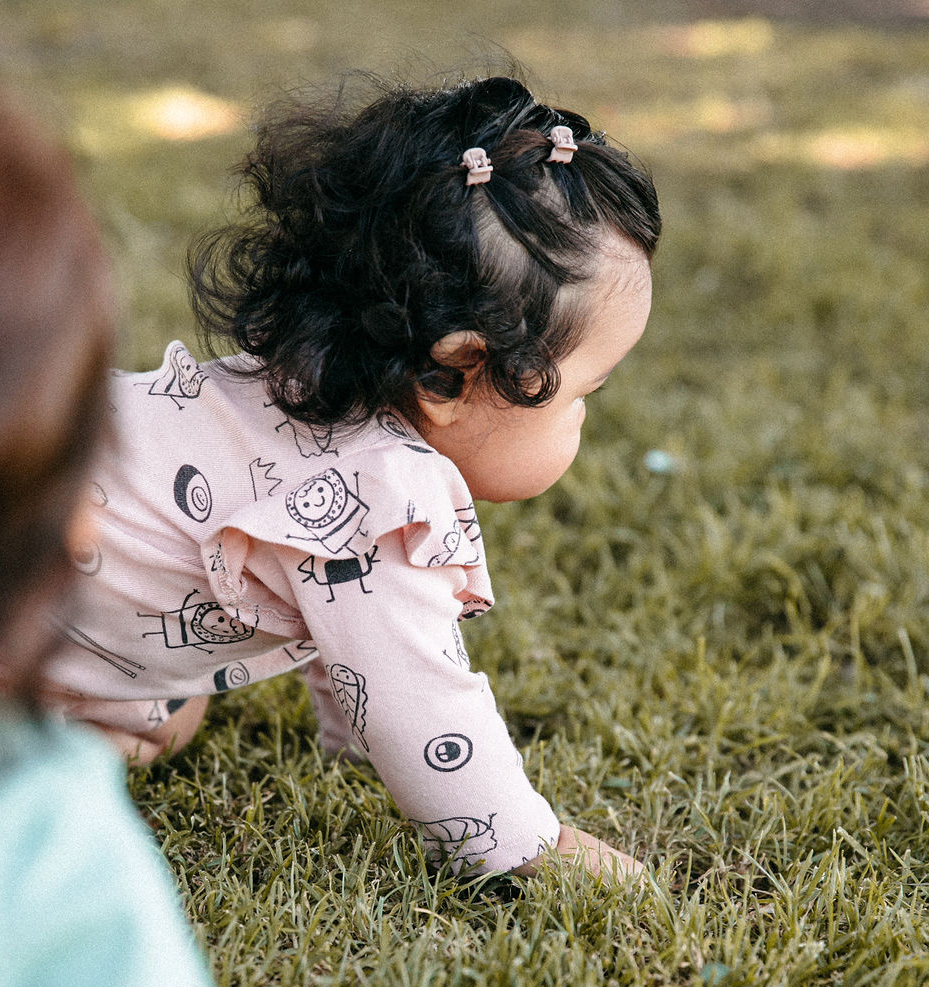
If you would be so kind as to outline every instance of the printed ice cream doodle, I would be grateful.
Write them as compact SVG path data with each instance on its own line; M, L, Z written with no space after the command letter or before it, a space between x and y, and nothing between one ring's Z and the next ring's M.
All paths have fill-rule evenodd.
M202 523L208 519L212 510L212 495L208 482L201 472L193 466L188 464L180 467L175 477L173 490L175 502L182 512L195 521Z
M277 466L276 462L264 463L259 456L249 464L253 493L256 502L265 497L270 497L283 481L282 479L273 475L272 470Z
M486 819L465 816L453 817L427 822L410 820L425 830L423 834L427 856L432 863L437 863L454 851L455 857L469 866L477 864L496 848L497 842L492 823L495 813L491 813Z
M168 397L173 401L179 410L185 409L182 401L196 399L199 395L206 375L194 358L179 345L170 351L167 369L149 386L149 394Z
M134 679L138 677L138 672L145 671L146 666L116 654L94 640L74 626L67 625L64 629L64 636L73 643L97 656L130 678Z
M418 438L401 420L395 413L387 411L377 412L376 418L379 426L388 433L404 441L404 445L408 448L419 453L429 454L435 452L432 448L425 445Z
M465 766L471 759L473 752L473 746L471 740L465 735L454 733L449 733L434 738L427 743L424 749L423 756L429 767L439 772L451 772L456 771Z
M160 630L144 632L143 637L163 635L166 648L173 649L191 647L209 654L214 651L205 644L222 645L244 641L252 637L256 629L237 618L229 615L217 601L189 602L200 593L195 588L184 600L179 609L158 614L136 613L141 618L151 618L159 620L162 626Z
M370 749L364 737L366 708L368 697L365 687L365 677L343 664L334 664L327 667L334 697L345 713L350 722L353 734L367 753Z
M362 552L351 544L355 536L366 537L367 533L361 530L361 526L368 513L368 505L360 500L358 488L358 472L355 473L355 494L351 492L341 474L336 470L331 468L308 479L295 490L288 492L286 499L286 508L290 517L309 532L309 537L287 534L286 538L303 541L319 541L329 552L336 553L346 548L358 556Z
M326 602L334 602L335 598L333 586L358 580L362 593L369 594L373 591L365 587L363 579L371 573L374 564L380 560L376 559L377 548L376 544L370 553L366 553L362 556L345 559L328 559L323 557L309 556L300 563L297 570L305 574L304 583L312 580L328 589L329 596Z
M283 650L288 656L294 664L307 662L318 657L319 653L312 641L303 640L284 647Z
M275 427L275 431L289 430L300 454L304 459L328 454L338 456L338 448L331 448L333 430L331 426L314 426L302 423L298 427L288 418Z
M222 692L247 685L250 680L250 675L246 666L241 662L236 662L216 671L214 675L214 685L217 692Z

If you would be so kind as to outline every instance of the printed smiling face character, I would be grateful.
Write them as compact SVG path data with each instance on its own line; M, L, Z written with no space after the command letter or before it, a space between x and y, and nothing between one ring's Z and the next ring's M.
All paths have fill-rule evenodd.
M285 499L286 510L291 518L310 533L311 537L307 538L288 534L288 538L307 541L317 541L334 553L346 548L355 555L361 554L365 548L351 544L356 535L367 537L361 528L369 508L359 499L357 487L358 477L355 473L356 487L354 494L349 488L343 477L337 470L331 468L308 479L298 487L288 493Z
M189 623L191 631L202 640L209 643L222 644L246 640L254 634L254 629L237 618L232 617L216 603L204 603L197 606Z
M344 481L336 470L328 469L323 473L308 480L287 496L287 509L293 519L303 526L309 528L320 528L338 519L345 510L349 494Z

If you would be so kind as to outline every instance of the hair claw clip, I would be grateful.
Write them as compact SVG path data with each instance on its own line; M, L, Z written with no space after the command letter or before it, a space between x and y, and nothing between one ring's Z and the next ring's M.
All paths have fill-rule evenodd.
M564 126L556 126L552 128L548 139L555 145L546 161L550 162L571 163L574 153L577 149L571 128Z
M490 173L494 170L485 150L480 147L473 147L465 151L462 157L462 165L468 169L468 174L466 185L484 184L490 181Z

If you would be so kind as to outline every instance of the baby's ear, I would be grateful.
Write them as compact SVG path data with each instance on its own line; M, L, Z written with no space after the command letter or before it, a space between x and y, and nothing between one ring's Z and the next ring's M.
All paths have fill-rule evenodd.
M468 330L459 330L448 334L433 344L430 353L433 360L440 365L462 371L466 377L461 396L454 398L442 398L417 387L417 401L421 411L433 426L440 427L454 423L457 419L461 406L467 402L470 387L483 365L486 355L486 343L478 333Z

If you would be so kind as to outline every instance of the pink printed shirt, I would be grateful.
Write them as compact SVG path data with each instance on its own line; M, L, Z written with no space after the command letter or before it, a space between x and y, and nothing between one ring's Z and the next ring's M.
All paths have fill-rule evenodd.
M99 512L99 540L81 553L81 614L67 630L69 646L51 673L68 714L139 731L154 728L191 696L221 692L300 667L313 694L325 747L350 750L371 760L404 815L419 826L431 855L482 871L509 869L535 856L557 840L558 823L548 803L530 786L484 674L472 672L457 623L487 610L493 603L480 532L470 493L454 464L431 449L402 417L388 412L347 436L296 423L271 403L261 382L227 375L217 363L200 366L180 342L173 342L159 370L140 374L114 373L111 396L117 438L99 465L93 489Z

